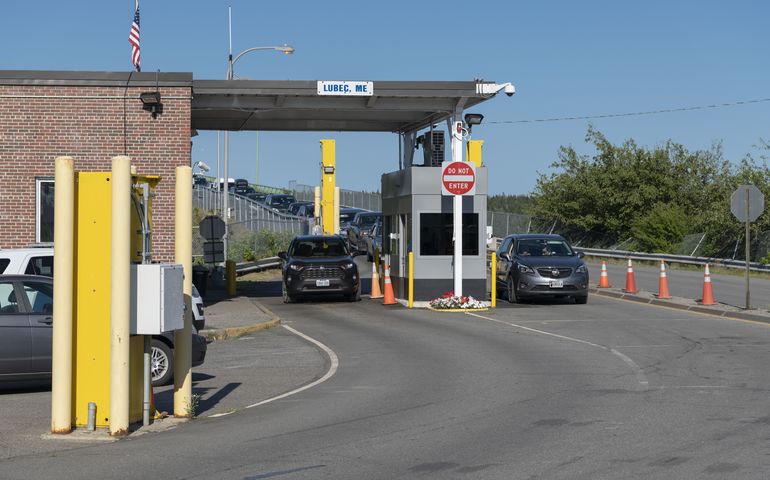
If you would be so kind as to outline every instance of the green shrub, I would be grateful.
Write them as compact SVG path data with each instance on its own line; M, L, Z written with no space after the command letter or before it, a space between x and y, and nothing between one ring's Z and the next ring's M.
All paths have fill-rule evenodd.
M674 253L675 246L681 242L690 229L688 217L682 208L676 205L657 203L654 207L636 220L632 227L632 234L638 245L639 249L646 252L667 253Z

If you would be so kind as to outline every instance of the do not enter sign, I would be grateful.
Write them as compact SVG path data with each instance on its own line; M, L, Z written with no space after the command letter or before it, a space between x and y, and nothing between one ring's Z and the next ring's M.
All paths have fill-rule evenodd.
M442 171L441 178L443 195L471 195L475 194L475 184L476 180L475 169L475 165L471 163L461 162L456 161L454 162L444 162L442 165Z

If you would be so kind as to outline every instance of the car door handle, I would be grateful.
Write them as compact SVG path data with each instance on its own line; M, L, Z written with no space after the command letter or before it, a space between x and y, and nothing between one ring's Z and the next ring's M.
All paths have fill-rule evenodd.
M50 325L54 322L53 321L52 317L46 317L42 319L38 319L38 323L40 323Z

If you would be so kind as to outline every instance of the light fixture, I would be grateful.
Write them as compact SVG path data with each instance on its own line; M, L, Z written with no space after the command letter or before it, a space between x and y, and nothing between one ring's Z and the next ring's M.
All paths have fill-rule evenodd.
M328 166L323 166L323 173L326 174L333 174L335 170L334 167L335 166L330 166L326 165Z
M158 114L162 113L161 93L158 91L154 92L146 92L140 93L140 99L143 105L143 109L151 112L153 118L157 118Z
M481 124L483 120L484 116L482 114L474 113L469 113L464 116L465 123L470 127Z

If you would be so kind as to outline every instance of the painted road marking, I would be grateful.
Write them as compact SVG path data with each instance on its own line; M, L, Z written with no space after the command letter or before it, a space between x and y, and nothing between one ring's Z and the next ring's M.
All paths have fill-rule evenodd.
M563 340L582 344L608 351L619 358L633 370L638 383L645 389L649 388L649 383L642 369L633 360L616 349L584 340L532 328L500 320L469 312L465 312L468 315L476 317L539 334L556 338Z
M298 336L319 347L326 353L330 360L330 367L324 376L311 383L280 395L246 406L247 409L270 403L296 394L320 384L334 376L339 366L339 361L337 356L334 351L319 341L308 336L287 325L283 324L281 326Z

